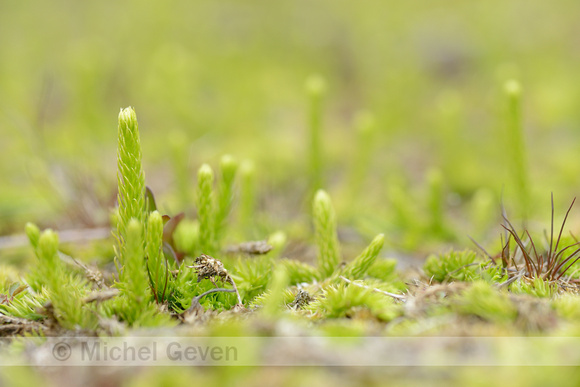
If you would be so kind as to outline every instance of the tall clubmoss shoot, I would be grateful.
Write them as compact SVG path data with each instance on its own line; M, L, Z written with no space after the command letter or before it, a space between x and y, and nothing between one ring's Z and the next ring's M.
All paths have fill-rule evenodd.
M493 192L493 191L487 188L480 188L475 193L471 200L469 209L470 217L474 226L474 236L482 236L489 231L491 225L496 221L498 221L499 216L498 212L499 205Z
M506 151L509 157L510 185L514 188L518 211L518 215L525 221L529 214L530 199L529 176L526 155L526 148L524 138L524 130L523 126L521 102L522 98L522 91L519 82L514 80L510 80L504 84L504 91L507 98L507 115L506 119L507 143Z
M152 292L154 297L157 302L162 302L166 295L168 283L170 278L168 265L164 256L162 247L163 233L163 220L158 211L154 211L149 215L147 223L146 247L145 254L147 261L147 271Z
M256 209L256 175L255 166L253 162L249 160L244 160L240 166L240 189L239 212L239 222L243 230L243 234L247 237L253 237L252 233L253 227L253 221Z
M356 115L354 124L356 133L356 149L352 165L349 179L350 199L350 203L353 203L358 196L360 192L362 192L361 188L367 177L370 167L373 150L373 142L375 138L376 126L376 122L374 116L368 112L360 112Z
M40 229L35 224L28 222L25 226L25 232L31 245L32 245L33 249L35 249L38 247L38 243L40 238Z
M116 314L122 318L122 320L131 326L146 326L155 325L160 321L166 321L168 317L158 313L158 312L152 301L153 297L151 291L150 281L147 274L146 262L144 261L145 251L143 244L143 235L144 231L142 223L136 219L131 219L126 229L125 250L125 259L123 268L119 275L119 282L115 285L120 289L120 294L116 300Z
M313 215L315 234L315 239L318 250L317 262L320 273L323 278L332 275L337 268L341 258L337 234L336 215L329 195L324 190L318 190L314 198L313 205Z
M280 315L284 298L284 290L289 286L289 277L285 267L279 265L274 271L272 275L272 278L268 286L269 291L268 295L264 299L263 313L268 317L273 318Z
M226 230L228 217L231 213L234 200L234 186L239 164L231 155L224 155L220 160L220 168L221 178L218 183L217 192L217 202L215 218L215 232L217 241L221 241Z
M310 136L309 141L309 163L308 168L310 175L312 189L316 190L323 187L323 160L322 137L322 106L323 98L327 88L325 80L319 75L312 75L307 79L305 87L308 98L308 127Z
M216 211L214 203L214 191L213 187L214 179L214 174L212 169L208 164L204 164L199 168L197 176L198 180L196 197L200 234L199 244L200 244L201 253L210 255L214 254L216 247L215 222L215 215Z
M367 248L353 261L345 267L343 275L349 279L355 280L363 278L376 261L384 244L384 234L380 234L375 237Z
M131 106L120 111L118 122L118 143L117 162L118 194L117 198L118 206L118 214L115 235L118 242L118 248L117 257L123 264L124 256L124 247L128 224L133 218L143 224L146 218L145 193L145 175L142 166L142 157L137 119L135 111Z
M168 140L171 151L170 153L172 168L175 177L174 181L176 182L178 194L177 195L180 205L185 206L189 204L191 199L191 194L190 190L191 184L191 180L189 176L189 150L188 146L189 144L187 136L183 131L174 131L170 133Z
M148 205L146 198L145 176L142 166L142 157L137 119L134 109L130 107L121 110L119 115L117 164L118 170L118 203L115 236L117 240L117 253L119 276L119 282L115 284L120 290L120 295L117 299L114 310L130 325L149 325L154 323L155 309L151 301L154 295L158 299L157 287L161 284L160 272L164 266L163 256L161 252L162 238L162 224L159 223L160 215L154 211L150 221Z
M443 183L443 176L440 170L436 169L430 169L427 174L428 191L427 206L429 217L427 230L433 235L440 237L445 237L450 236L445 223L444 214L445 195Z

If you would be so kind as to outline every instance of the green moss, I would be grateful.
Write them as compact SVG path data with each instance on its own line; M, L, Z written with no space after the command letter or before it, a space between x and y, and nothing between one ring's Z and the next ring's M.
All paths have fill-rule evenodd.
M184 252L189 256L194 257L198 255L200 243L200 226L198 221L185 219L179 223L173 235L175 244L178 250Z
M269 294L263 299L263 307L262 311L265 316L272 318L279 316L280 312L285 300L285 291L289 284L288 274L283 266L277 266L274 271L268 286Z
M66 270L59 256L59 235L49 229L42 232L37 241L34 235L30 240L32 246L36 242L35 253L39 262L30 279L36 291L44 294L44 288L52 305L54 316L62 326L69 329L88 328L94 328L96 321L96 317L89 306L84 304L83 299L88 293L90 289L85 279L80 278ZM19 315L30 315L34 318L35 314L31 309L39 303L39 298L23 295L13 307L13 312ZM33 228L27 225L27 231Z
M558 288L557 283L544 280L541 278L534 278L533 280L523 279L516 281L510 285L510 291L516 294L528 294L536 297L543 298L550 298L557 294Z
M571 294L564 294L557 298L553 301L552 305L554 309L557 313L559 317L575 322L580 321L580 299L577 295Z
M431 255L424 264L423 269L426 275L436 281L441 282L453 280L462 281L473 281L480 278L480 266L481 260L479 260L475 252L468 250L462 251L452 251L438 255Z
M397 260L395 259L377 259L370 267L367 274L371 277L382 280L388 282L398 279L396 272Z
M482 281L476 281L466 290L459 296L455 300L451 307L460 314L477 316L490 322L504 324L510 323L514 321L518 313L516 307L509 299L507 293L499 291L490 284Z
M316 300L307 306L307 309L325 318L334 318L351 317L355 314L357 309L367 310L373 316L384 321L389 321L395 318L400 312L399 308L392 299L385 295L368 289L353 285L330 285L323 288L321 296L316 296Z
M265 291L272 275L273 263L271 258L267 256L262 256L250 259L239 259L233 268L231 274L235 281L243 299L249 301L261 293Z

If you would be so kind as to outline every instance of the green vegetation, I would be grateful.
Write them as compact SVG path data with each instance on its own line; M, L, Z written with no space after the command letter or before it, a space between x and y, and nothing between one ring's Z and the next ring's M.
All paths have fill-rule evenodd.
M578 3L569 0L556 5L534 0L392 4L374 0L359 2L214 2L207 0L142 5L134 3L56 1L48 3L7 2L0 7L0 148L0 338L64 336L351 336L358 339L379 336L576 336L580 330L580 252L578 212L573 206L578 185L579 106L577 40ZM125 384L143 386L174 383L256 385L251 369L182 372L150 369ZM309 370L287 383L293 385L376 384L399 377ZM563 379L558 373L529 371L523 375L505 373L509 385L578 383L578 374ZM411 384L498 384L491 375L453 375L442 373L434 378L416 377ZM5 380L37 384L35 374L11 370ZM265 376L271 384L281 383L275 371ZM8 347L24 353L17 340Z
M339 318L364 318L370 316L384 322L406 317L404 304L410 299L419 297L417 291L404 283L405 274L396 272L396 260L379 257L386 241L384 234L378 234L359 255L344 262L338 237L338 221L329 193L319 189L313 197L312 214L317 252L316 265L282 256L286 238L284 233L276 232L266 241L246 242L225 249L223 241L228 239L236 189L237 162L230 156L221 157L219 181L214 182L214 172L208 164L203 164L198 171L196 197L197 219L181 223L183 215L161 217L152 191L146 187L141 160L140 138L135 111L128 107L119 114L118 164L118 206L115 211L115 245L118 280L113 277L98 282L97 300L110 287L120 290L95 303L85 300L94 287L88 279L103 278L96 268L90 276L85 266L85 278L66 266L59 248L58 235L51 230L40 231L34 224L27 224L26 233L40 264L25 280L24 286L5 283L10 289L3 302L7 316L27 318L37 323L28 327L31 333L46 332L56 327L43 325L43 321L56 321L59 329L81 329L104 332L99 320L114 319L126 327L172 326L182 322L191 323L202 310L261 310L255 318L279 319L291 314L314 317L316 322ZM547 252L541 251L526 229L527 243L505 217L507 237L498 256L491 256L479 245L482 255L470 250L448 252L428 257L423 267L425 278L431 286L452 286L454 282L471 283L461 294L445 299L439 312L476 316L488 322L504 324L514 320L517 312L506 292L550 299L575 289L567 272L576 262L575 258L580 249L571 249L578 244L561 237L570 212L571 205L555 238L553 220ZM430 222L422 230L446 239L442 210L441 174L433 171L429 178L429 196ZM22 303L17 307L9 307L16 300ZM569 244L559 250L561 241ZM513 240L516 248L512 251L510 245ZM568 314L569 307L560 306ZM35 293L27 292L28 285Z

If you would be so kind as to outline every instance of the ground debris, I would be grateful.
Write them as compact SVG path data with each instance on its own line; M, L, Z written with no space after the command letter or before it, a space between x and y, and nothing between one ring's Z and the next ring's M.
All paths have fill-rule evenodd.
M19 335L26 333L37 332L43 331L47 328L44 325L38 322L11 316L5 315L0 313L0 337Z
M108 290L96 292L92 293L83 299L83 303L102 302L111 299L115 297L119 294L119 290L117 289L108 289Z
M221 290L219 291L235 292L238 299L239 305L243 305L242 300L235 283L233 279L229 274L221 261L203 253L202 255L196 258L194 266L187 266L196 270L198 278L197 277L197 282L199 282L203 279L208 279L218 288L217 284L215 282L215 278L218 277L224 282L232 284L233 290ZM197 297L200 298L209 293L207 292Z
M230 246L226 249L226 253L242 253L250 255L261 255L265 254L269 252L274 248L265 241L247 241L249 242L244 242L237 245Z
M296 309L301 309L310 303L314 299L307 291L300 289L296 295L295 299L288 305L289 307L298 310Z
M514 304L518 312L515 322L516 327L525 332L533 333L542 332L546 332L555 329L558 325L559 320L557 314L550 304L549 300L539 298L526 295L510 295L510 299Z
M195 265L188 267L196 270L198 278L197 277L197 282L199 282L203 279L215 280L215 277L219 277L225 282L229 279L229 275L222 262L221 261L210 256L205 254L203 254L195 259Z

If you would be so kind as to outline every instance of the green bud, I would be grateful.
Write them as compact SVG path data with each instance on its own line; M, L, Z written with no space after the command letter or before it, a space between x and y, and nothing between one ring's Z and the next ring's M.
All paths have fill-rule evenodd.
M198 255L200 229L198 221L192 221L186 219L179 223L175 231L173 236L175 244L178 250L185 252L190 256L194 257Z
M327 86L325 79L321 76L317 74L313 74L307 79L305 84L305 88L308 94L314 97L318 97L322 95L326 92Z
M255 173L255 167L254 163L250 160L244 160L241 164L240 168L240 172L242 176L242 177L247 178L254 175Z
M277 231L275 232L269 236L268 240L268 244L270 245L275 249L279 249L283 248L287 241L287 234L282 231Z
M238 162L230 155L223 155L220 160L220 168L223 180L226 185L231 184L235 177L238 167Z
M507 81L504 86L504 90L507 95L513 98L519 98L521 94L521 87L520 83L515 80L511 80Z
M40 231L38 227L34 224L29 222L25 225L25 232L32 246L36 249L38 246L40 235Z
M198 172L198 182L201 186L201 184L207 185L209 183L213 184L214 176L213 169L209 165L204 163L199 169Z
M121 109L119 115L119 125L124 127L122 128L130 131L134 132L138 130L138 125L135 111L133 107L128 107L123 109Z
M127 229L127 240L137 241L138 242L141 238L142 227L140 221L134 218L132 218L129 222Z
M55 263L55 260L58 260L58 251L59 241L58 234L50 229L46 229L41 235L38 242L38 249L40 257L50 261L46 264L51 264Z
M162 235L163 231L163 221L162 217L158 211L154 211L150 213L148 220L148 233L150 233L157 236L158 235Z
M333 218L330 220L334 221L334 211L330 197L326 191L321 189L316 192L314 200L313 209L316 217L318 214L318 218L326 218L328 219Z

